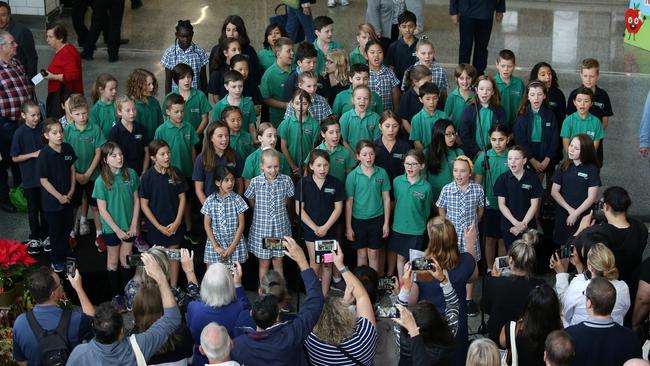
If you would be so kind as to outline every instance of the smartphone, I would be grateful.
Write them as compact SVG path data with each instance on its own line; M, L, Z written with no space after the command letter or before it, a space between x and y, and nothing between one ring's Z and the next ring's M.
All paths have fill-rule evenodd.
M378 290L381 291L392 291L394 287L394 278L388 277L380 277L378 283Z
M400 318L400 314L399 309L395 306L379 306L376 313L377 317L382 318Z
M335 255L330 252L326 252L322 251L324 252L316 252L315 255L315 263L319 264L328 263L333 263L334 261L334 256Z
M327 252L336 251L338 247L338 241L336 240L316 240L315 243L315 251L325 251Z
M77 269L76 264L76 259L73 257L67 257L66 260L66 272L68 276L73 277L75 276L76 270Z
M435 271L435 267L431 261L425 258L415 258L411 263L411 269L414 271L418 271L431 270Z
M567 246L562 246L559 250L558 248L557 253L560 259L570 258L572 250L572 246Z
M45 69L41 69L40 72L40 74L44 77L48 76L47 75L47 71Z
M412 280L416 282L430 282L434 280L433 274L430 273L432 272L426 271L416 271L412 272Z
M141 266L145 266L144 265L141 258L141 254L130 254L128 255L127 256L127 265L131 267Z
M495 259L496 267L497 270L501 270L504 269L509 268L508 257L509 256L500 256L502 257L498 257Z
M277 238L269 237L263 239L263 248L267 250L282 250L284 249L283 244L283 239L281 238Z
M181 255L180 253L180 249L165 249L166 254L168 259L173 260L180 261Z

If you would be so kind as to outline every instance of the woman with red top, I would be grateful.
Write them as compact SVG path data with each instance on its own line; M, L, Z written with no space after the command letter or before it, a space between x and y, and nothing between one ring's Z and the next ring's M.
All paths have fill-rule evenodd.
M74 46L67 43L67 29L63 25L54 23L47 26L46 40L49 46L55 50L55 54L46 71L44 78L48 80L48 94L46 103L47 115L49 117L60 118L64 113L61 104L60 96L63 86L68 93L76 93L83 94L83 84L80 54Z

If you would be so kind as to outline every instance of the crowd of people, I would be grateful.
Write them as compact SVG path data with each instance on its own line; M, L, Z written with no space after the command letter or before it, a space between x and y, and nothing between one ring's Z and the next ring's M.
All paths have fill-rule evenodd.
M261 49L254 49L241 16L226 16L219 40L209 53L193 42L194 26L187 20L177 22L174 45L164 51L159 64L165 69L164 98L157 100L158 80L149 69L132 69L122 89L116 77L103 73L94 80L89 101L84 95L81 58L91 58L96 36L86 38L85 56L69 43L65 25L48 24L47 43L57 52L43 76L49 83L45 109L34 99L30 53L10 31L0 30L0 155L0 208L9 212L7 170L13 166L13 186L22 184L28 204L30 255L49 254L51 266L34 270L27 284L36 307L15 320L13 357L21 364L184 365L500 365L632 365L640 363L644 324L650 312L650 261L641 262L649 233L642 223L626 216L632 201L624 187L608 187L599 199L603 144L612 108L607 92L598 86L599 64L593 57L581 61L579 86L565 98L552 65L539 61L525 81L513 75L517 58L511 50L501 50L496 57L494 77L466 62L455 67L452 82L436 60L433 41L417 37L418 16L403 8L391 24L399 35L393 42L368 22L356 28L356 45L347 49L334 40L334 21L326 15L313 18L313 40L295 43L281 24L268 24ZM86 295L79 271L66 268L66 257L73 257L78 237L92 235L98 251L106 253L107 283L113 300L94 306ZM290 306L285 256L298 266L307 296L296 313ZM557 250L547 264L557 274L553 288L537 273L539 235L547 235ZM242 284L243 263L257 262L258 297L252 302ZM82 309L70 311L57 307L65 277L77 293ZM485 337L470 343L467 317L489 314ZM208 267L201 279L195 272L194 246L205 247L197 261ZM481 295L472 285L479 277L479 262L486 266ZM550 233L544 233L542 219L555 219ZM133 311L133 325L124 324L122 313ZM306 5L293 16L312 16ZM3 12L11 14L8 4L0 2L0 22Z

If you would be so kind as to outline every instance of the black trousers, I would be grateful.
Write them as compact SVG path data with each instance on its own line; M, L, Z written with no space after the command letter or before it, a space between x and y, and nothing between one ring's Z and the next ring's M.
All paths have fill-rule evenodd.
M473 50L473 59L472 63L479 75L483 75L487 65L488 49L487 49L492 31L493 19L479 19L464 17L461 14L459 25L460 44L459 47L459 63L470 63L470 59Z
M121 32L121 28L125 2L124 0L94 0L90 3L93 9L91 24L86 37L84 45L84 52L92 54L96 48L97 41L103 30L108 49L109 55L116 56L119 51Z
M11 169L13 178L13 187L16 187L21 184L21 174L18 164L14 163L11 158L10 151L13 136L17 128L17 123L0 117L0 155L2 156L2 160L0 160L0 200L9 200L9 189L10 191L8 169Z
M28 188L24 189L24 194L27 201L27 209L30 232L29 239L33 239L42 240L46 238L47 234L45 214L42 210L41 205L41 187L35 187L33 188Z
M91 0L74 0L72 7L72 15L71 13L73 27L77 35L79 45L84 46L89 30L85 23L85 14L89 6L90 6Z
M73 207L67 203L61 211L44 212L48 228L48 233L50 237L50 241L52 248L52 263L59 264L64 264L66 256L71 256L72 253L70 249L68 240L70 232L73 228Z

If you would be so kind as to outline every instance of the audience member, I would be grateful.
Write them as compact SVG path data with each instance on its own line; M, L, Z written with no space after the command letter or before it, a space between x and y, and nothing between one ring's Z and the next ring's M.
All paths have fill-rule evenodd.
M545 342L544 361L546 366L570 366L574 356L574 345L570 336L563 330L555 330L548 334Z
M501 361L499 351L496 345L492 340L485 338L480 338L470 344L467 357L466 366L497 366L502 364Z
M77 49L72 45L68 43L68 34L67 29L63 24L54 23L47 26L46 36L48 45L53 49L55 53L47 68L44 78L48 81L47 85L48 92L46 102L47 117L60 118L65 115L61 102L61 94L66 92L70 93L83 94L83 88L82 67L80 55Z
M200 350L208 359L210 365L233 366L239 366L240 364L235 361L230 360L230 353L233 346L233 343L228 334L227 330L222 326L214 322L212 322L205 326L201 333L200 340Z
M17 49L16 58L24 65L27 76L31 78L35 76L37 72L38 60L38 55L35 48L34 38L31 30L21 23L16 21L12 18L11 7L6 1L0 1L0 30L9 32L13 36L17 43Z

